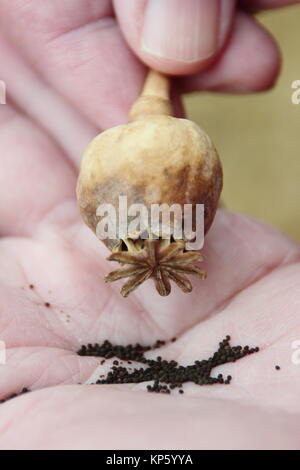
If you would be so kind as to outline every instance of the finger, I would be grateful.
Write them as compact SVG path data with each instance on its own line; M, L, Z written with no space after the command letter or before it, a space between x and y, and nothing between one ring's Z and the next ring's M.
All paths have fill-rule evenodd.
M231 38L224 52L212 67L202 73L179 79L184 91L209 90L236 93L244 93L265 90L271 87L278 76L280 65L280 56L278 48L276 44L270 35L256 20L245 13L239 12L236 17Z
M186 74L199 71L206 67L223 46L229 33L234 13L234 0L187 0L183 2L179 0L134 0L127 2L120 0L114 0L114 7L123 33L134 52L148 65L166 73L175 74Z
M91 357L80 358L75 352L67 350L55 348L40 347L29 347L7 348L5 366L1 368L0 383L0 400L5 399L15 393L19 393L24 387L31 391L60 384L74 384L83 383L91 376L92 372L99 364L99 358Z
M140 90L144 77L145 69L128 48L119 30L116 20L110 15L112 11L102 8L108 1L84 0L56 0L44 2L37 0L28 0L25 7L22 0L2 1L0 3L0 25L5 34L10 37L35 68L41 73L45 80L64 96L98 128L107 128L127 121L128 110ZM28 29L28 24L37 26Z
M42 125L58 143L64 151L66 156L77 166L80 160L82 152L91 139L97 134L97 128L87 121L80 112L76 112L73 106L46 84L44 80L35 73L22 58L16 50L4 37L0 35L0 49L1 77L7 85L7 91L10 98L25 114L27 114L40 125ZM16 79L16 77L21 77L21 79Z
M39 129L26 117L17 112L10 104L1 106L0 119L0 150L1 160L0 183L0 235L27 235L31 233L42 218L67 200L74 198L74 189L76 182L76 176L73 169L64 157L61 150L57 146L44 132Z

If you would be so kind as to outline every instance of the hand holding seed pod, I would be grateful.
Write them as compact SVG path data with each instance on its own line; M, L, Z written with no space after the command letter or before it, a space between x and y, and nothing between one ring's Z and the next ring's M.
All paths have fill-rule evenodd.
M115 127L100 134L91 142L84 155L77 187L77 196L83 220L96 233L99 220L97 209L102 203L111 204L117 209L119 202L119 194L126 195L128 206L138 203L143 205L149 210L153 204L181 205L190 204L194 207L198 204L204 204L204 229L206 234L215 216L222 185L222 170L218 155L209 137L194 123L185 119L179 119L171 116L171 104L169 98L169 80L155 71L150 71L141 95L133 106L129 114L129 124ZM142 238L142 233L127 234L123 239L103 239L102 241L112 252L108 259L120 263L121 267L106 276L105 281L112 281L123 278L129 278L120 292L125 297L147 279L153 278L159 295L168 295L171 290L170 281L174 281L184 292L190 292L193 286L186 275L193 274L203 279L207 274L193 263L202 260L201 254L195 251L186 251L186 238L174 239L172 224L169 239L152 237L151 232L146 240Z

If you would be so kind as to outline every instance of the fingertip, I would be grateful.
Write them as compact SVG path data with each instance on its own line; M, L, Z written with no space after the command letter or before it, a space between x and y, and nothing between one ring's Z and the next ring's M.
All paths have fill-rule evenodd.
M241 62L242 68L241 72L238 76L240 84L241 91L250 92L258 92L265 91L273 87L278 77L281 66L281 53L278 45L271 34L261 25L257 19L242 12L237 15L236 26L236 33L238 37L235 38L237 48L240 43L240 50L236 52L237 67L239 58ZM237 92L239 92L238 87L238 82L236 82L237 86Z
M279 75L281 63L281 55L277 44L272 37L270 33L261 26L257 20L245 13L239 12L236 17L231 36L224 51L210 69L198 74L182 79L183 91L193 91L205 89L216 91L235 93L247 93L265 91L273 87Z
M266 91L272 88L275 84L280 73L282 60L280 48L270 33L258 23L256 21L256 27L260 29L261 35L261 48L260 53L257 57L254 69L254 73L251 78L248 79L248 89L255 92Z
M137 56L150 67L167 74L182 75L195 73L209 67L226 40L230 29L234 12L234 0L225 0L221 3L217 0L172 0L133 0L127 4L121 0L114 0L115 11L122 31L129 45Z

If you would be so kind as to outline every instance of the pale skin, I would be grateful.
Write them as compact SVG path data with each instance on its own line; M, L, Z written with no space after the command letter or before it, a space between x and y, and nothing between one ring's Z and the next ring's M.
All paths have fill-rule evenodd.
M9 102L0 108L0 266L0 338L7 346L7 364L0 366L0 399L27 387L34 392L0 405L0 448L86 448L196 448L300 448L300 370L292 344L300 338L300 246L275 230L241 214L220 210L207 237L204 250L207 281L194 280L194 290L189 296L174 288L169 297L159 298L150 280L125 300L119 295L119 283L108 285L101 280L113 265L104 259L109 253L81 221L75 198L75 187L81 155L88 141L101 130L126 121L128 110L139 91L145 75L144 66L134 56L124 41L108 1L102 2L74 0L70 8L70 2L51 1L42 10L37 8L34 1L0 0L0 22L3 32L0 38L1 78L8 84ZM175 392L170 396L145 393L146 384L106 386L78 385L88 381L100 363L99 358L85 358L75 355L81 344L108 339L115 343L151 343L176 336L177 341L158 351L161 356L187 364L210 355L228 333L234 345L260 346L261 351L234 364L227 364L214 372L233 375L232 385L208 387L185 384L183 396ZM245 13L237 13L233 25L233 36L209 71L200 60L192 77L182 77L177 85L186 90L210 88L236 92L267 89L274 82L278 68L277 48L269 36ZM166 64L176 74L190 73L189 66L174 62ZM164 60L141 55L141 59L166 71ZM256 0L257 7L285 5L292 2ZM238 66L240 60L249 50L247 65L252 72L243 74ZM109 369L109 361L101 369L104 374ZM253 41L260 44L254 56ZM120 18L123 12L116 1ZM138 52L139 45L130 44Z

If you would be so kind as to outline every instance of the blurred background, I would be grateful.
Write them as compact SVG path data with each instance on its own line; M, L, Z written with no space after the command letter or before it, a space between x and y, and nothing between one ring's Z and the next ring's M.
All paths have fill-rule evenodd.
M188 116L206 130L213 140L219 151L223 163L224 173L224 182L223 201L227 208L252 215L276 227L300 242L300 106L292 103L291 98L293 90L291 86L294 80L300 80L300 5L258 14L258 20L265 25L277 40L282 51L283 61L281 74L275 87L272 91L243 96L206 93L196 93L185 98Z

